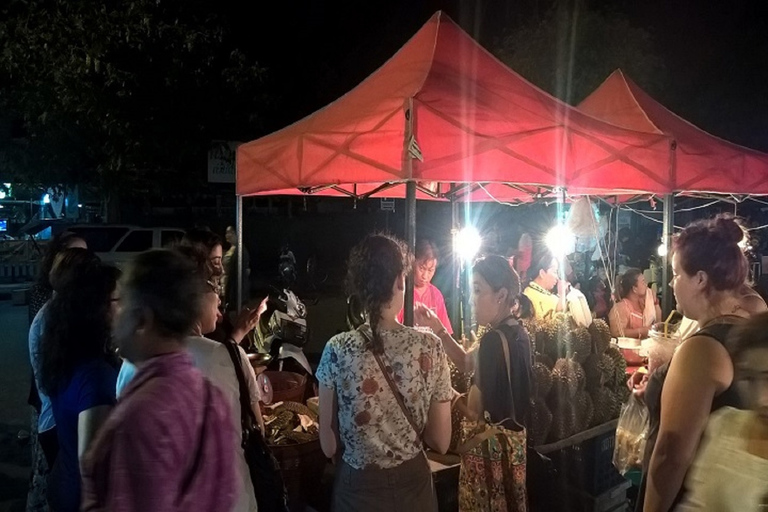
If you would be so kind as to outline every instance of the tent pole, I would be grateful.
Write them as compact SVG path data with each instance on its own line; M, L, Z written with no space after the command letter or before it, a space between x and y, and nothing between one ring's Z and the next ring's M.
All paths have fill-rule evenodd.
M242 263L243 249L243 199L241 195L236 195L236 227L237 245L236 250L237 268L236 275L237 273L236 288L237 292L236 296L237 302L237 311L241 311L242 307L243 289L242 290L243 281L242 277L243 273L243 267Z
M671 252L672 235L674 231L674 194L668 194L664 196L663 211L663 230L662 239L667 249L662 259L662 283L660 283L662 291L662 310L664 316L668 315L672 308L670 282L670 266L669 255Z
M451 285L451 304L450 317L454 328L454 332L459 332L460 317L461 285L461 270L460 261L454 247L452 247L452 270L451 274L453 277ZM450 196L451 205L451 243L453 243L459 228L459 205L454 194Z
M406 183L406 208L405 217L406 225L405 227L406 241L411 251L415 253L416 237L416 182L411 180ZM405 302L404 307L404 323L408 326L413 326L414 320L414 288L413 271L406 278Z

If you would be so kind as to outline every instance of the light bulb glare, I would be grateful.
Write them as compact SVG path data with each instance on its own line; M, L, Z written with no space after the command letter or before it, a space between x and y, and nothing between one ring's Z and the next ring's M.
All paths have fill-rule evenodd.
M464 262L471 262L479 251L482 245L482 237L476 228L472 226L467 226L456 233L454 238L453 245L454 251Z

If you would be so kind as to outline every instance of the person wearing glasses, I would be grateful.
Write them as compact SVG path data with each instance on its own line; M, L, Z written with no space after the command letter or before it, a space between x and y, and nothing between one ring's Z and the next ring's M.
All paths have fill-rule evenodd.
M155 249L136 255L120 285L120 300L113 331L114 339L122 355L138 367L138 371L94 439L82 462L82 506L75 509L84 511L145 512L204 510L231 511L238 502L239 483L237 456L240 446L231 408L223 391L197 368L188 348L188 339L203 315L205 297L214 293L195 264L177 251Z

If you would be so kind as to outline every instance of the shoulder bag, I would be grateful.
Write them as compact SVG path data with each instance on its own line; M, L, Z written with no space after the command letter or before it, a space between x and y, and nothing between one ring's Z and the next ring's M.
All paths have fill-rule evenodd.
M467 440L456 450L461 456L461 468L459 482L459 509L488 512L494 511L523 512L528 511L526 485L526 432L523 427L518 432L503 427L503 421L497 424L490 424L490 418L476 422L466 422L463 438ZM505 335L501 330L496 330L501 342L510 390L512 386L509 346ZM511 416L514 421L514 409Z
M239 385L239 395L241 411L242 441L242 447L249 470L259 512L288 512L287 499L287 494L278 463L266 442L259 428L249 400L250 394L244 376L239 350L231 341L227 340L223 344L227 349L234 365Z

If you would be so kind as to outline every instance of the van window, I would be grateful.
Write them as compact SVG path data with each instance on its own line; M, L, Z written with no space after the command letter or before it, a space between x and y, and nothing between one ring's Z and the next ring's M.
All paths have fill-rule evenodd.
M152 248L153 242L153 230L135 230L128 235L119 245L116 250L118 252L142 252Z
M77 234L85 240L89 249L95 252L109 252L122 237L128 232L129 228L125 227L74 227L67 230Z
M179 242L184 236L184 232L179 230L161 230L161 247L167 248Z

